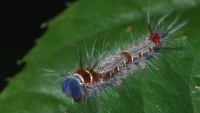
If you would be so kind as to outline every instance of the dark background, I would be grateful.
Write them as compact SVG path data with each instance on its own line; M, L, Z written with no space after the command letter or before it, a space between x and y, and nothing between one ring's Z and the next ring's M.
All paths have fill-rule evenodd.
M19 62L23 57L35 44L35 40L39 38L46 30L48 28L43 28L43 29L40 27L43 22L45 22L59 14L61 12L68 7L66 4L70 4L78 0L42 0L22 1L18 0L16 1L12 0L14 1L7 1L3 3L1 2L1 21L0 50L0 91L2 91L8 83L8 78L13 76L17 73L21 71L26 64L25 63L21 63Z

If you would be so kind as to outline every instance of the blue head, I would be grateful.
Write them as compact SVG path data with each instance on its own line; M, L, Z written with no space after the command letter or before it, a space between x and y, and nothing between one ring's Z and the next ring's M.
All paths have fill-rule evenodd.
M62 89L64 93L68 96L72 98L76 101L78 101L82 99L83 91L82 86L79 80L75 77L69 77L65 79L62 84Z

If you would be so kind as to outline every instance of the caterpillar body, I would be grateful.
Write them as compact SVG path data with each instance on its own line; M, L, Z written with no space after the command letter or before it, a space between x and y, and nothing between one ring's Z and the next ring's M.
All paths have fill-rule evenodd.
M161 49L165 46L165 44L166 40L178 30L184 26L187 22L188 21L184 21L178 24L176 24L178 20L179 16L178 16L172 21L170 25L166 27L162 25L165 19L171 14L172 10L168 11L165 12L158 20L157 24L153 28L151 24L150 15L150 8L148 8L147 15L147 23L150 34L146 37L146 39L139 43L138 44L129 46L128 48L122 51L116 53L107 57L100 57L95 63L89 62L88 66L83 66L81 57L80 58L80 68L76 69L74 73L66 77L62 83L62 89L64 93L75 101L78 101L85 100L92 97L93 96L97 95L99 93L107 87L114 84L120 84L121 81L136 70L136 69L141 68L145 68L145 66L146 62L154 56ZM89 61L92 58L88 58Z

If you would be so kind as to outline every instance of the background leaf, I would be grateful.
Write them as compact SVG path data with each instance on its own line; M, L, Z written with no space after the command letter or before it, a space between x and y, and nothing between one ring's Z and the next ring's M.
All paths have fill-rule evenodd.
M77 112L98 112L102 113L107 112L126 112L141 113L145 112L152 113L162 112L167 113L200 113L200 65L200 52L199 41L200 17L199 15L200 9L198 0L184 0L162 1L159 0L151 1L151 13L152 17L159 16L166 10L170 8L176 8L173 14L177 14L182 11L181 20L189 19L189 24L185 27L185 31L178 36L187 36L186 39L176 37L173 42L174 46L185 45L185 50L169 51L160 51L159 59L152 59L152 64L160 69L158 70L152 66L148 66L151 69L139 70L131 76L124 80L121 86L116 87L112 87L97 97L86 102L80 103L72 103L70 99L65 97L61 90L59 76L43 76L49 74L41 71L42 68L53 69L58 72L65 70L73 71L75 69L77 62L77 55L73 43L77 45L81 48L84 48L84 40L88 48L91 48L93 42L97 37L97 42L96 46L97 50L101 50L104 41L109 42L109 46L105 49L115 48L111 45L118 44L124 44L120 41L122 40L126 43L130 40L131 34L135 34L133 40L137 40L139 35L146 33L146 14L148 6L148 2L144 0L137 1L133 0L125 0L121 1L117 0L82 0L75 3L67 10L58 15L57 17L47 22L48 30L38 41L37 45L24 57L24 60L27 64L24 70L11 79L9 84L0 96L0 113L42 113L46 112L50 113ZM174 16L172 15L166 20L170 22L173 20ZM131 32L126 30L131 28Z

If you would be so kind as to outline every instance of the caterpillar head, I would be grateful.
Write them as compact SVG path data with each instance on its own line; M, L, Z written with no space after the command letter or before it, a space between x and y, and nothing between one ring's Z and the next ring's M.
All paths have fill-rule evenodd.
M69 76L71 77L67 77L63 82L62 85L62 89L63 91L66 95L67 96L71 98L73 98L74 101L80 101L82 99L83 95L83 90L82 85L79 79L77 79L77 76Z

